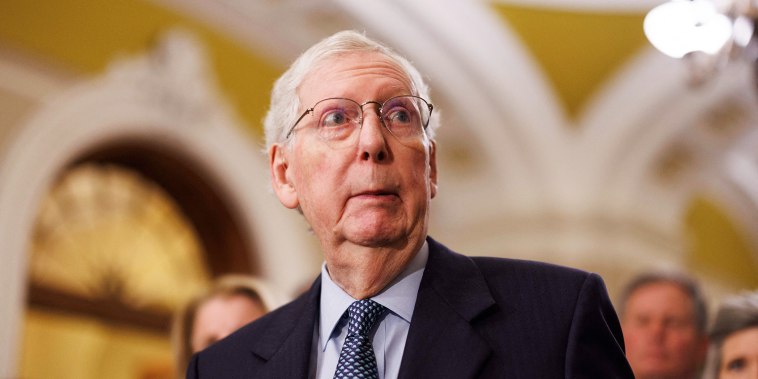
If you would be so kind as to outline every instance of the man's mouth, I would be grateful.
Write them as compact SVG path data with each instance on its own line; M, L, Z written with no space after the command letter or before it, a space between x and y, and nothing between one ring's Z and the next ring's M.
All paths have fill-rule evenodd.
M359 198L363 197L368 198L381 198L394 197L398 197L398 194L396 192L388 190L370 190L366 191L363 191L356 194L351 197Z

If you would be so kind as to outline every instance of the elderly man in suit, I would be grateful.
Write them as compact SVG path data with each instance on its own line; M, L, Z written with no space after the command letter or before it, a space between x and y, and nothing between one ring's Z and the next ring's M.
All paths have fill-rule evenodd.
M323 40L300 56L274 86L270 110L264 123L274 192L285 207L300 210L319 240L325 261L320 275L307 293L196 355L188 367L188 378L633 378L625 356L621 329L601 278L594 274L547 264L498 258L473 258L455 253L427 235L430 202L437 192L435 121L428 88L418 71L402 56L357 32L345 31Z

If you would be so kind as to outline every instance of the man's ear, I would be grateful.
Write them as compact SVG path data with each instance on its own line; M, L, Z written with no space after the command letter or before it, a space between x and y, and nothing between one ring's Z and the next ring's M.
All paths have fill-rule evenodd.
M431 198L434 198L436 195L438 187L437 184L437 175L436 152L436 141L432 140L431 139L429 147L429 153L430 175L430 184Z
M274 191L282 204L286 207L292 209L299 206L299 202L296 189L290 178L291 173L287 157L288 152L286 147L280 144L273 144L269 150L270 169L272 185Z

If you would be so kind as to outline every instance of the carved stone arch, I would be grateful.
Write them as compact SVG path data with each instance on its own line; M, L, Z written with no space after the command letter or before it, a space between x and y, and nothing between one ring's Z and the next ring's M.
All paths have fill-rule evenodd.
M193 158L169 145L143 139L132 138L117 140L96 146L93 150L84 153L73 162L72 166L89 163L110 164L132 169L159 186L175 201L195 230L203 247L205 262L213 276L230 273L253 274L260 274L257 260L258 254L253 236L245 236L241 227L240 216L236 209L232 209L223 190L218 185L210 172Z
M18 133L6 145L0 163L0 237L3 245L3 263L0 267L0 299L5 306L0 315L0 340L5 342L0 348L0 377L15 377L22 317L26 301L28 246L39 204L60 174L68 167L84 160L104 160L140 168L149 174L160 163L172 165L171 171L191 186L201 196L224 198L222 216L231 218L239 230L230 237L226 228L217 231L230 249L245 252L248 267L270 282L283 293L291 293L316 271L321 258L312 252L313 246L300 215L281 206L271 194L266 161L222 99L211 79L202 49L192 36L180 31L168 31L154 50L147 54L115 61L104 75L80 83L50 98L18 129ZM213 270L224 271L230 269L221 267ZM203 179L193 182L192 177Z

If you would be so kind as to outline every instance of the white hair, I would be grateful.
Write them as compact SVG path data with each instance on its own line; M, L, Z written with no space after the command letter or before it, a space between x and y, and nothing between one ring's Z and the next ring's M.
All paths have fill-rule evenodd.
M419 96L430 102L429 90L420 73L409 61L386 46L375 41L356 31L349 30L336 33L314 45L297 58L288 69L275 83L272 90L270 108L264 120L266 151L274 144L283 142L286 138L286 134L296 121L301 103L297 91L307 75L321 63L336 56L360 52L376 52L382 54L399 65L412 84L411 95ZM432 140L439 122L432 118L426 130L427 136Z

